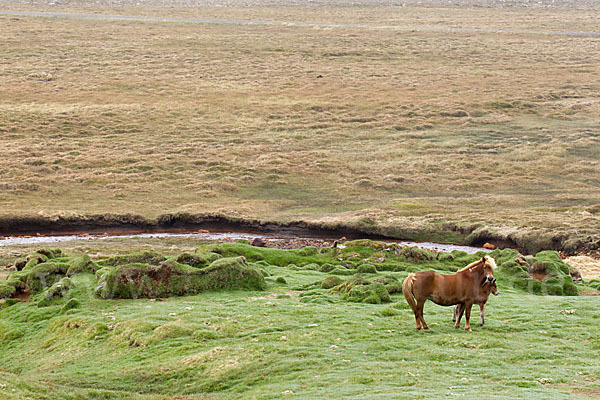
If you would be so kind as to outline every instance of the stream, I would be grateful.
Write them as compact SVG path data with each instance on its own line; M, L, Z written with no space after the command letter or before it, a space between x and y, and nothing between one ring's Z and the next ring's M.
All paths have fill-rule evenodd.
M259 238L270 241L303 240L330 242L339 238L307 237L300 236L242 232L229 231L227 232L162 232L142 233L120 234L83 234L40 236L16 236L0 237L0 246L43 244L63 242L78 240L98 241L102 240L118 238L167 238L176 237L191 238L209 240L229 240L246 239L250 241ZM416 242L387 239L383 242L392 243L396 243L400 245L413 246L435 251L449 252L453 250L457 250L464 251L471 254L481 251L490 251L486 249L478 247L428 242Z

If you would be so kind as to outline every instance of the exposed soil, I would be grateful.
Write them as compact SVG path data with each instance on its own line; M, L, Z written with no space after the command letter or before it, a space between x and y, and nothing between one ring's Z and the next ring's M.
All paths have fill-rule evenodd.
M537 271L530 274L532 278L536 279L537 281L542 282L545 280L550 276L546 274L546 273L538 271Z
M19 299L20 301L24 302L29 300L31 293L28 291L24 291L26 292L19 292L14 295L13 298Z
M600 291L580 291L580 294L583 296L600 296Z

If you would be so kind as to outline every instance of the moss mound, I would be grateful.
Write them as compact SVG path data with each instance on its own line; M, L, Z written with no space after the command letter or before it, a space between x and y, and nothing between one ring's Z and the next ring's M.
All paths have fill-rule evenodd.
M301 269L310 270L319 271L321 267L317 264L315 263L311 263L306 265Z
M195 254L203 254L209 252L217 253L223 257L232 257L243 256L250 262L257 262L264 261L267 265L282 266L286 266L293 264L299 267L303 267L308 264L316 264L320 266L327 263L339 264L338 259L332 260L332 256L319 253L309 246L301 249L284 250L280 249L257 247L242 243L220 243L222 244L206 245L197 248Z
M343 281L340 277L332 275L325 278L321 283L321 288L326 289L331 289L343 283Z
M390 295L395 294L402 293L402 282L394 276L389 275L384 277L379 277L372 279L372 282L380 283L384 285Z
M16 289L14 285L9 284L5 282L0 282L0 299L10 298L16 294Z
M543 251L536 254L531 267L532 272L542 272L546 274L551 276L555 276L568 275L570 271L569 266L562 261L556 251Z
M132 347L144 347L149 345L151 341L153 331L157 326L156 324L140 319L133 319L118 323L114 326L113 334L111 340L118 343L123 342ZM88 334L96 336L104 334L109 328L101 325Z
M62 307L60 311L61 314L63 314L72 309L79 308L81 304L79 300L72 298L73 299L69 299Z
M324 263L326 264L321 265L319 269L320 272L327 273L335 269L335 267L333 264L329 263Z
M153 336L160 339L171 338L187 337L191 336L199 327L189 324L187 324L181 321L176 321L157 327L153 332Z
M367 285L358 285L349 290L346 296L346 300L353 302L361 302L373 304L380 304L386 302L390 302L391 300L390 296L385 286L380 283L375 282Z
M203 253L194 253L196 254L188 253L183 253L176 258L177 263L185 264L189 265L193 267L200 268L207 266L214 261L222 257L221 255L216 253L210 252Z
M573 281L571 275L576 275L576 271L568 265L564 263L556 251L542 251L533 256L525 257L515 250L507 249L503 250L495 250L489 254L495 258L498 268L495 275L499 281L512 287L526 291L533 294L564 295L572 296L580 293ZM545 278L539 281L532 277L534 274L539 277Z
M318 254L318 250L316 247L312 246L307 246L301 249L300 249L298 253L302 256L312 256Z
M44 263L45 262L50 258L41 252L36 252L26 257L25 264L22 269L25 269L30 268L40 263Z
M434 260L436 258L436 254L430 251L424 250L417 247L405 247L407 248L402 248L396 253L403 258L408 261L417 263Z
M41 292L51 287L56 284L67 275L73 275L83 272L94 272L99 267L96 263L92 261L88 255L78 256L70 256L64 253L59 249L41 249L24 258L16 261L15 265L20 264L16 271L11 273L8 277L6 281L0 284L0 298L13 296L28 291L34 294Z
M107 258L98 262L99 265L104 266L117 266L138 263L153 265L158 265L167 259L166 257L152 250L149 250L141 252L135 252L130 254L122 255L115 256Z
M377 270L375 266L371 264L366 263L358 266L356 270L359 273L377 273Z
M92 261L88 255L82 255L84 256L74 258L69 261L70 266L67 271L67 275L71 276L83 272L94 272L99 269L98 264Z
M27 273L25 277L25 282L30 291L37 293L56 283L65 276L70 266L70 264L63 262L57 262L50 261L38 264L28 269L24 269Z
M51 300L57 297L64 297L66 292L73 288L73 283L68 277L64 277L50 287L44 291L44 296L45 300Z
M103 298L164 297L178 295L195 294L205 290L228 288L259 290L265 287L263 276L258 269L249 266L243 257L224 258L221 254L211 252L193 253L184 253L168 259L155 251L147 251L109 257L95 263L88 255L74 256L68 255L59 250L40 249L23 259L21 271L13 271L8 277L6 281L0 282L0 298L10 298L28 290L33 294L42 293L39 305L46 306L54 299L63 297L73 284L69 278L81 273L95 273L98 284L94 292Z
M157 266L146 264L137 263L121 265L117 267L107 267L100 270L96 275L99 285L94 292L103 299L118 298L139 298L146 297L150 298L189 295L216 289L232 289L263 290L266 286L262 273L257 269L249 266L244 257L229 257L215 260L207 267L201 269L178 263L173 258Z
M590 280L588 283L589 286L597 290L600 290L600 279L593 279L594 280Z
M348 280L332 288L332 291L341 293L344 299L351 302L361 302L375 304L379 304L391 301L390 294L382 280L377 278L372 280L367 280L361 275L356 275ZM390 282L396 280L390 278Z

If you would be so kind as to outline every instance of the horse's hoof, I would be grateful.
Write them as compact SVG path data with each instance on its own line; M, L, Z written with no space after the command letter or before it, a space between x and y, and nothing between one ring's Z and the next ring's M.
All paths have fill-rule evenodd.
M460 325L455 325L455 329L459 329L460 327Z
M426 326L422 329L429 330L429 328L430 327Z
M472 329L470 328L465 328L466 331L471 332L472 332Z

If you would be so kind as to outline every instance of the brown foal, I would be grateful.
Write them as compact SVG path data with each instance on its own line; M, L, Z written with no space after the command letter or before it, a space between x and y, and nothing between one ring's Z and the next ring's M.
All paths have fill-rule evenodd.
M479 304L480 310L481 326L485 325L484 324L484 320L485 306L488 300L490 294L497 295L499 293L497 289L496 282L495 278L490 282L486 282L483 287L478 297L475 299L474 304ZM460 328L460 320L465 310L464 308L464 304L459 304L455 306L453 314L453 319L451 319L456 322L455 328Z
M468 265L454 274L450 275L445 275L430 271L421 271L417 273L412 273L403 281L402 290L404 295L415 316L417 330L429 329L423 317L423 306L428 299L439 305L448 306L460 304L465 312L465 329L471 332L470 321L470 314L472 306L481 295L484 285L493 281L493 272L496 267L494 259L488 255Z

